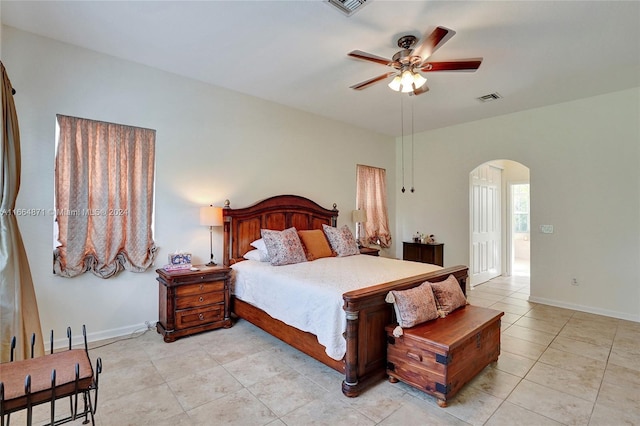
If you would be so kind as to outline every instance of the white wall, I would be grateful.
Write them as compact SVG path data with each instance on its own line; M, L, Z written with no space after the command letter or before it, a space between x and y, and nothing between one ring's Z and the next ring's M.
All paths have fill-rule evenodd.
M155 267L166 264L167 254L177 249L191 250L195 261L206 262L209 256L208 228L199 226L199 207L212 203L219 206L229 198L233 207L243 207L269 196L286 193L303 195L328 208L335 202L342 213L338 223L352 225L350 212L355 206L355 170L358 163L387 168L390 188L395 186L394 144L392 138L160 71L47 39L6 26L2 28L2 59L19 94L15 97L22 140L22 184L17 203L18 208L51 208L53 204L53 177L55 117L57 113L157 129L155 240L160 249ZM52 217L20 217L19 221L33 274L43 331L53 329L61 338L69 324L77 333L85 323L91 339L122 335L158 318L158 287L153 270L139 274L125 271L115 278L104 280L88 274L70 280L52 275ZM219 261L222 257L222 234L220 229L214 240L214 254ZM393 224L395 199L392 191L389 195Z
M445 265L469 264L469 213L468 174L479 165L492 159L511 159L530 168L532 233L531 238L531 300L633 320L640 321L640 159L640 88L627 90L422 133L415 136L416 174L416 193L397 194L397 241L410 238L417 228L436 234L445 245ZM537 230L542 223L554 225L554 234L541 234ZM579 286L571 286L571 278L577 278ZM400 141L396 140L396 153L400 153ZM401 179L398 161L397 182Z

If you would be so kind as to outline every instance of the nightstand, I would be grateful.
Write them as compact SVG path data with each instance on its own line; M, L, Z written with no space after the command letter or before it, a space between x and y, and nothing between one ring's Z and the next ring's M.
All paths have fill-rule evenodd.
M362 246L359 250L360 250L360 254L362 254L374 256L379 256L379 249L374 248L370 247L366 247Z
M159 284L159 320L156 326L157 332L163 336L165 342L173 342L178 338L201 332L223 327L229 328L232 324L230 317L229 306L230 292L229 288L230 278L230 268L222 266L196 266L200 269L196 271L187 270L169 271L162 269L155 270L158 274L157 280Z

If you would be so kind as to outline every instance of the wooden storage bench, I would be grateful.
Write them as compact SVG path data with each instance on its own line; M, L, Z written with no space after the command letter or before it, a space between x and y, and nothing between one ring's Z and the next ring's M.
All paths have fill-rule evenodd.
M402 381L437 398L439 406L445 407L447 402L451 398L468 382L490 363L497 361L500 351L500 319L504 313L496 310L469 305L456 310L445 317L426 322L413 327L403 329L403 335L397 338L393 336L394 325L386 326L388 343L387 348L387 373L391 382Z

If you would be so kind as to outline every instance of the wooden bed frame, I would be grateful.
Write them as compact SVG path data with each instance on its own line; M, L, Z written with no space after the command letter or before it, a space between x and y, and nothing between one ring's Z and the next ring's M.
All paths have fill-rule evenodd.
M345 375L341 390L347 397L355 397L364 389L386 377L386 341L385 326L392 324L392 308L384 299L391 289L400 290L414 287L425 281L442 281L453 273L466 295L466 280L469 272L467 266L456 266L437 271L348 292L343 295L347 325L345 334L346 344L346 353L343 360L337 361L326 355L324 346L319 344L315 335L300 330L271 317L263 311L232 296L231 310L234 314L252 323L274 336ZM253 248L250 243L260 238L260 229L282 230L291 227L301 230L322 229L323 224L336 226L338 214L335 203L332 210L326 209L306 198L294 195L281 195L266 199L246 208L232 209L227 199L223 210L224 224L224 266L243 260L242 255Z

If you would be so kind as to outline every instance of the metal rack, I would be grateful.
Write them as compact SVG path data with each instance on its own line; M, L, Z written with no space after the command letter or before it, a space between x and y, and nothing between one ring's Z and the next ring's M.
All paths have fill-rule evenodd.
M16 342L15 335L11 341L11 349L10 362L0 364L0 426L10 426L11 413L27 409L27 425L31 426L33 419L33 407L46 403L50 403L50 426L60 425L84 417L83 424L95 424L94 415L97 407L99 376L102 371L102 359L97 357L95 371L89 357L85 325L82 326L84 349L72 349L72 339L71 328L67 327L68 350L54 353L53 346L53 329L50 334L50 353L41 357L34 358L35 332L31 338L31 351L29 360L14 361ZM56 420L55 401L69 396L70 414L66 417ZM79 398L82 394L83 406L79 412ZM46 378L50 370L50 381ZM24 383L20 378L24 373Z

